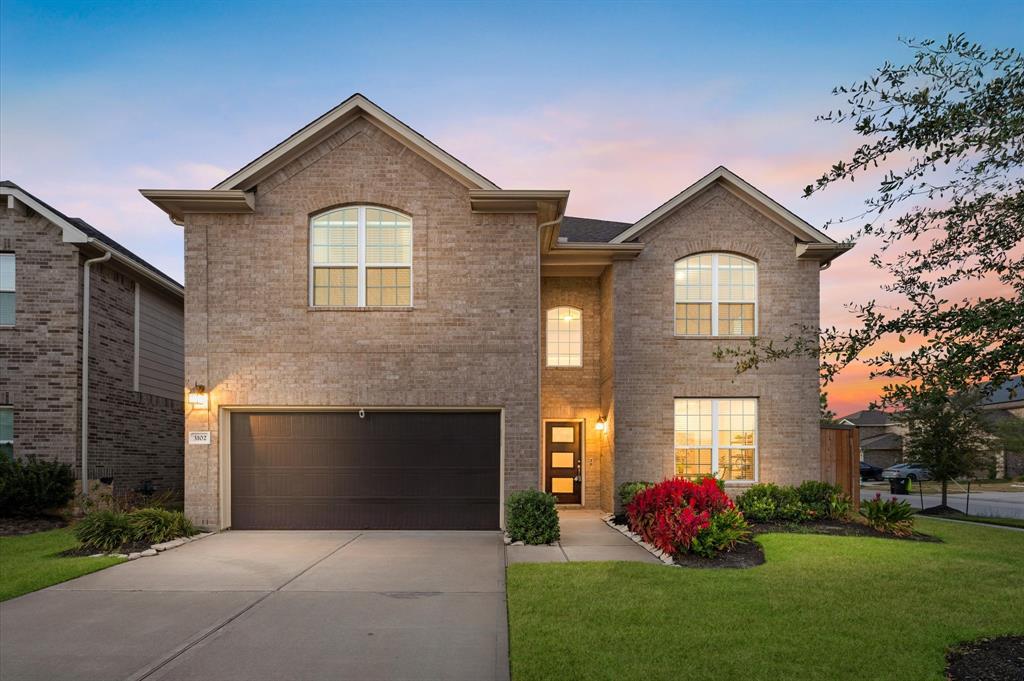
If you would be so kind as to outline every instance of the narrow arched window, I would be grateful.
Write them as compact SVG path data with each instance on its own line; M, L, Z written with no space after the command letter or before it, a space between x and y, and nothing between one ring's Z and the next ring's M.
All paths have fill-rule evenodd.
M548 309L546 319L547 367L582 367L582 312L579 308L565 306Z
M363 307L402 307L412 305L412 222L410 217L394 211L371 206L352 206L329 211L313 217L310 224L310 297L312 306Z
M723 253L703 253L681 259L675 263L675 334L681 336L755 336L757 327L757 266L754 261L735 255Z

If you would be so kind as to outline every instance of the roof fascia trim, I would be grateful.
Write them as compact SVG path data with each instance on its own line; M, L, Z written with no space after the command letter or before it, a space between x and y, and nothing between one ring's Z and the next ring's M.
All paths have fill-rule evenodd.
M350 114L362 114L429 160L458 177L470 188L498 189L498 186L360 94L356 94L299 130L215 186L213 190L238 189L250 189L254 179L266 175L269 169L291 153L303 149L305 145L322 134L327 134L337 123L346 121Z
M677 208L698 195L717 181L722 181L730 185L762 208L797 237L810 242L830 244L836 243L835 241L738 176L723 166L719 166L647 215L622 233L612 239L610 243L621 243L638 235L661 220Z
M76 244L90 244L106 252L110 252L118 262L164 288L180 298L184 298L184 291L181 285L156 272L100 240L89 236L74 225L41 204L22 190L3 187L0 190L0 195L12 196L21 203L27 206L53 224L62 230L62 242Z

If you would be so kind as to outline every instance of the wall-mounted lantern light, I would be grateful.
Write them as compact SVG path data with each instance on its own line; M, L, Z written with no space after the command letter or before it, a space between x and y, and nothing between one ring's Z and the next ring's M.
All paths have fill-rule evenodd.
M188 399L189 404L198 408L208 408L209 402L209 396L204 385L196 383L193 387L189 388Z
M607 428L607 423L605 417L601 416L597 421L594 428L598 431L605 431Z

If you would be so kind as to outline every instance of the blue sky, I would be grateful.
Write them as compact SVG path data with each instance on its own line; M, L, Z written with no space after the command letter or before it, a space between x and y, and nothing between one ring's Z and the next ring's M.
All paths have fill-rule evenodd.
M5 0L0 5L0 173L67 213L82 217L178 278L182 276L182 232L136 193L139 187L206 188L358 90L503 187L569 188L569 214L634 221L720 163L728 166L815 224L855 209L868 187L845 187L809 201L798 198L803 187L857 142L847 130L812 121L836 103L831 87L867 77L884 59L905 60L911 54L896 41L899 36L936 37L959 31L988 46L1022 47L1024 12L1021 2L551 3L101 2L32 2ZM850 299L852 283L865 284L865 256L850 254L823 279L823 301Z

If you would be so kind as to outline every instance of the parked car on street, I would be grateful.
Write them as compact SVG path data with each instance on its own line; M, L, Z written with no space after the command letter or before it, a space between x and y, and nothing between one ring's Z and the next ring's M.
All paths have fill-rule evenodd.
M901 463L890 467L884 470L882 474L883 479L893 479L906 478L915 481L931 479L931 474L929 470L919 463Z
M883 480L883 468L861 461L860 464L860 477L862 481L879 481Z

